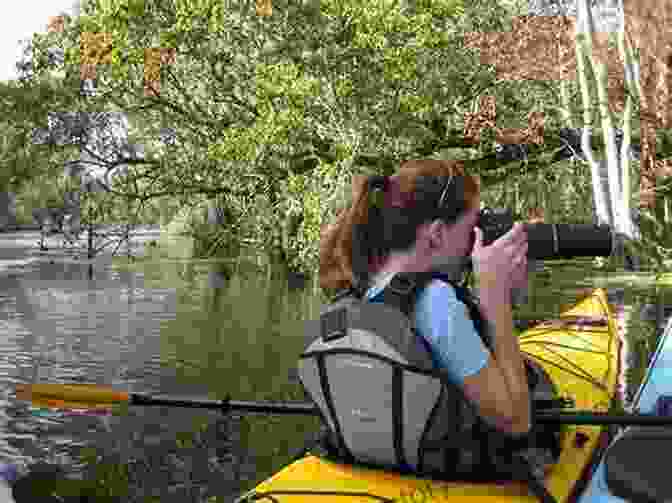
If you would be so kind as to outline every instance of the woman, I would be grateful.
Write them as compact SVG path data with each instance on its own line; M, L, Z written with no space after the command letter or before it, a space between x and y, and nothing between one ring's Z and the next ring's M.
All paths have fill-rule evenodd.
M372 214L370 188L367 177L357 177L353 182L353 202L322 235L320 250L320 278L322 288L347 288L365 280L367 298L372 302L396 273L429 271L458 264L471 254L479 281L480 307L493 335L493 354L484 346L464 305L457 298L453 287L448 283L434 278L418 296L415 308L415 322L417 334L428 342L435 360L456 382L461 383L466 396L478 407L482 418L503 432L514 434L527 434L531 427L529 391L524 363L513 328L511 297L512 289L523 287L527 279L527 237L522 225L516 224L511 231L488 246L483 246L481 230L475 227L479 210L479 184L476 178L464 175L463 164L457 161L420 160L403 162L397 175L388 179L383 194L385 208L394 208L406 223L387 230L384 220L367 227L381 238L368 255L366 271L357 265L357 254L353 252L353 237L356 229L366 227ZM417 182L423 177L441 177L462 176L464 193L463 206L456 219L436 218L436 211L416 210L428 204L436 205L439 201L420 201L416 196ZM445 215L450 214L450 205L460 209L459 201L444 201Z

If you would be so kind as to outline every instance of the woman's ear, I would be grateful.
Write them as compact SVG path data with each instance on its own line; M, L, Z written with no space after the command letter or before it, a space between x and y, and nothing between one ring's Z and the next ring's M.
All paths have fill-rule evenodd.
M429 241L430 249L434 249L441 248L444 243L446 231L446 224L439 219L433 221L430 225L427 230L427 234Z
M416 230L416 240L413 247L416 253L423 255L426 253L426 250L430 249L432 243L431 224L425 223L419 226Z

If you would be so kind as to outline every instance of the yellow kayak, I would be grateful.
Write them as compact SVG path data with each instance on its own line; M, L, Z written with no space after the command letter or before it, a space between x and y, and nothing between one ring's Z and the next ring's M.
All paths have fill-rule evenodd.
M339 464L309 454L284 468L241 497L239 501L265 500L283 503L310 503L435 502L537 502L524 482L478 483L450 482L412 477L392 472ZM576 409L583 410L606 411L618 389L620 338L616 320L607 302L606 291L598 289L554 321L549 321L521 333L520 340L521 350L544 367L557 387L560 395L574 399ZM545 486L559 503L568 501L581 486L588 474L583 472L594 463L593 457L608 440L605 430L599 426L580 426L568 425L563 436L562 451L559 461L546 476ZM583 323L590 319L603 320L603 323Z

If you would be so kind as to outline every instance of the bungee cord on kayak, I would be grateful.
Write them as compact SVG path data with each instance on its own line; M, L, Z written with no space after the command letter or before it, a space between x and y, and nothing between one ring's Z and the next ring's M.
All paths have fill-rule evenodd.
M547 350L552 353L552 354L574 369L578 369L579 372L573 371L559 364L541 356L536 356L536 359L541 362L555 367L589 382L595 386L606 391L606 386L592 377L586 372L568 359L559 352L555 352L549 349ZM565 348L574 349L570 346L565 346ZM597 351L593 351L593 353L598 353Z
M546 348L548 352L558 359L562 361L566 366L561 365L548 358L538 355L536 357L538 361L554 366L572 375L586 380L601 389L608 391L606 384L590 375L587 371L571 361L568 357L564 356L560 350L570 349L582 352L604 355L607 366L605 376L609 376L611 361L609 355L612 348L608 347L604 350L595 350L589 349L591 342L590 338L584 336L592 333L594 335L600 331L596 330L584 329L585 324L574 318L573 322L578 322L579 327L572 329L568 328L568 332L572 334L572 338L582 340L583 346L579 348L566 343L560 343L551 339L542 341L530 340L535 338L539 335L543 336L545 330L551 331L542 325L519 336L521 351L526 352L523 348L523 346L535 344ZM609 322L607 318L598 318L589 324L590 327L608 327ZM609 311L609 307L607 303L600 300L603 304L604 311ZM560 323L562 323L564 317L560 317ZM555 352L552 347L559 348Z
M280 502L274 497L283 495L292 496L303 495L312 497L317 496L337 496L341 497L350 496L360 498L366 498L383 503L399 503L397 499L388 498L365 492L332 491L310 490L303 491L299 490L273 490L275 491L261 492L254 491L248 494L244 495L240 498L236 499L235 503L247 503L253 501L262 501L267 499L274 503Z

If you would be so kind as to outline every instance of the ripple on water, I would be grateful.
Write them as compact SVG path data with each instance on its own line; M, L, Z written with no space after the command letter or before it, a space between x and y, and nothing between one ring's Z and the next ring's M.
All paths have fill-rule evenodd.
M50 271L41 263L35 269L26 271L25 276L8 281L0 305L0 376L7 386L0 406L7 412L0 417L3 435L0 441L0 458L20 464L28 464L39 460L63 464L74 470L84 469L77 461L78 449L86 445L93 446L111 460L116 452L122 462L124 449L135 453L137 474L145 473L159 483L161 471L168 468L179 475L183 459L166 456L165 452L175 448L175 439L181 431L189 431L198 412L167 410L136 410L127 418L36 414L29 404L15 401L12 395L14 384L24 382L90 382L115 385L119 388L157 392L175 389L173 375L166 372L159 339L162 323L175 318L175 289L165 288L152 290L144 288L143 278L119 273L112 279L104 277L104 271L96 271L103 277L93 282L77 278L77 268L55 264ZM173 487L176 500L185 500L178 490L179 480L162 480L156 487ZM209 476L212 483L233 470L231 465ZM135 487L138 493L149 485L145 476L139 476ZM142 462L154 459L149 467L142 468ZM212 436L201 447L216 441ZM158 424L166 427L153 432ZM203 450L203 459L209 456Z

